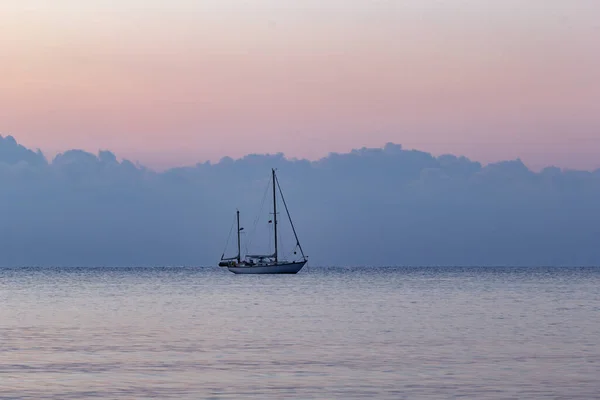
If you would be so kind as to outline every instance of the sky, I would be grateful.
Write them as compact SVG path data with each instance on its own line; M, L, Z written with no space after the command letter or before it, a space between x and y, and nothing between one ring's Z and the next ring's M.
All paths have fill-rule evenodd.
M76 147L91 151L109 148L121 156L159 168L256 153L283 152L290 157L316 159L331 153L392 142L438 154L463 154L484 163L519 157L534 170L550 164L571 168L595 169L600 167L600 32L600 4L595 0L252 0L113 0L2 0L0 12L0 133L13 135L23 144L51 155Z

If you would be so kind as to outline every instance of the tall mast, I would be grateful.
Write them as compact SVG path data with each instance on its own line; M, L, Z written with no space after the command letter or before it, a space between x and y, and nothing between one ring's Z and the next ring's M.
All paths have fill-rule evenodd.
M240 234L240 213L238 209L237 211L237 242L238 252L237 256L238 264L241 263L241 253Z
M274 240L275 254L274 252L275 263L279 262L278 261L278 242L277 227L277 223L276 190L276 182L275 169L272 169L273 192L273 210L274 218L273 216L274 230Z

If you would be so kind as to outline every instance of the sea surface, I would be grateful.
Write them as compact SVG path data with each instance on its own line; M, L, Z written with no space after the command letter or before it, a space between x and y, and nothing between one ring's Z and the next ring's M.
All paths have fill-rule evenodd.
M356 399L455 399L592 399L600 397L600 268L322 268L310 266L297 275L241 276L219 268L0 268L0 398L41 399L238 399L243 398Z

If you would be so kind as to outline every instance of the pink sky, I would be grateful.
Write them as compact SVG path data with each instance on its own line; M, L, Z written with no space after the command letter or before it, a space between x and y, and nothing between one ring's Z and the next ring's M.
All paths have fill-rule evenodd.
M596 0L320 0L172 0L122 0L118 2L103 0L6 0L0 11L0 133L13 135L25 146L40 148L49 155L72 148L113 150L119 155L159 168L258 152L282 152L291 157L315 158L364 146L375 147L391 141L437 154L452 152L484 162L520 157L534 169L547 165L592 169L600 166L600 5Z

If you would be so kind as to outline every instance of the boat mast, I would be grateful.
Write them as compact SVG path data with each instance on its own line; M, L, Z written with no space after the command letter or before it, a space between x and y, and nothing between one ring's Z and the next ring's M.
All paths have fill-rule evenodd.
M237 256L238 264L241 263L241 253L240 234L240 214L239 210L236 210L237 222L237 242L238 252Z
M273 192L273 210L274 218L273 216L274 230L274 244L275 250L274 255L275 263L279 262L278 261L278 252L277 223L277 219L276 196L276 182L275 169L272 169Z

